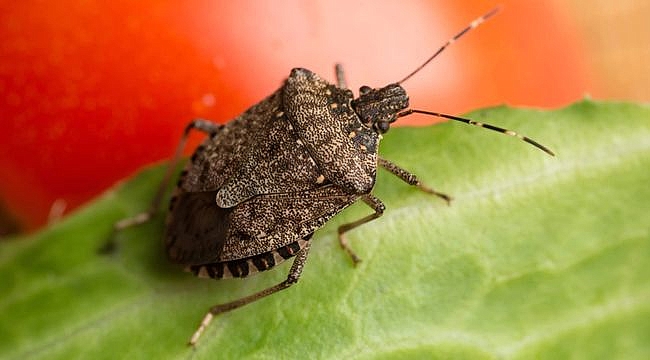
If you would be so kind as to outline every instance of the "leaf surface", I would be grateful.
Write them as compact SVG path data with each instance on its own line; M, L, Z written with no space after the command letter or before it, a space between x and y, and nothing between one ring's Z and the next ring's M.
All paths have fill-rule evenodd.
M184 345L209 306L245 296L285 279L290 263L249 279L217 281L196 278L167 262L162 247L163 213L150 223L118 233L119 249L112 255L97 254L116 220L146 210L161 177L163 166L147 168L71 216L41 233L0 242L0 358L109 358L261 358L369 359L422 358L520 359L539 358L650 358L650 107L632 104L583 101L555 112L501 107L470 113L473 119L515 129L554 149L555 159L515 139L453 122L422 128L395 128L385 135L380 152L382 156L417 174L423 182L454 197L451 206L406 184L381 170L374 192L388 207L382 218L349 232L349 241L363 261L356 269L336 241L336 227L372 212L362 204L353 205L316 233L302 279L296 286L215 319L194 350Z

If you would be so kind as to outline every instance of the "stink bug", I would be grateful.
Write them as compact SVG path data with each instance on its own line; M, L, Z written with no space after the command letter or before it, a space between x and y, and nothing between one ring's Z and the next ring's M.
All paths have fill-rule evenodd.
M454 116L408 108L408 96L401 84L416 73L456 40L496 13L494 9L476 20L447 42L424 63L400 81L378 89L362 86L358 99L346 88L342 66L336 65L337 85L331 84L309 70L296 67L277 91L227 124L220 125L204 120L195 120L188 125L150 211L116 223L116 230L146 221L155 213L191 130L202 131L209 136L195 151L181 176L170 203L165 242L169 258L198 276L218 279L236 277L242 278L257 272L268 270L285 260L296 257L285 281L249 296L211 308L189 341L194 344L215 315L232 310L291 286L298 281L308 254L313 233L346 207L361 200L373 209L373 214L338 228L339 242L355 264L360 261L344 239L347 232L381 216L385 208L384 204L372 194L378 165L406 182L449 202L450 197L425 186L412 174L378 155L378 148L381 137L398 118L414 113L433 115L486 128L519 138L552 155L550 150L534 141L512 131Z

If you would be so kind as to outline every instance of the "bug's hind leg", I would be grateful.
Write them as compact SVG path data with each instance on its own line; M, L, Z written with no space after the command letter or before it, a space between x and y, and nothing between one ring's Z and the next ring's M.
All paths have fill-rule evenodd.
M298 282L308 255L311 243L307 241L305 246L298 252L289 272L286 280L274 286L270 287L251 295L226 303L213 306L204 317L201 323L187 344L194 346L202 334L215 316L238 308L270 295L277 292L285 289Z
M378 198L371 194L366 194L361 199L376 212L354 222L342 225L338 229L338 236L340 245L352 259L354 265L356 266L361 260L349 246L348 242L344 234L355 228L378 218L384 214L385 206Z
M393 174L401 179L405 182L411 185L416 186L421 190L428 193L436 196L446 201L448 206L453 198L446 194L437 191L428 187L420 182L417 176L389 161L378 156L378 164Z
M106 243L100 248L100 252L105 253L111 252L115 247L115 242L114 238L116 233L126 228L148 222L159 210L170 180L176 170L177 164L182 155L187 139L191 130L195 129L207 134L212 137L216 135L223 126L203 119L195 119L188 124L185 129L174 155L169 164L166 172L158 188L150 206L147 210L132 217L125 218L118 221L113 225L113 229Z

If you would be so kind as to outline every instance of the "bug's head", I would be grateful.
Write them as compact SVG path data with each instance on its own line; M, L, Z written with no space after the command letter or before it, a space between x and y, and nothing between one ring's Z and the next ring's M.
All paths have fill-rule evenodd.
M391 84L379 89L374 89L364 85L360 89L360 96L352 101L352 106L364 125L372 129L378 133L382 134L388 131L391 123L397 119L397 113L409 107L409 100L406 91L398 84Z

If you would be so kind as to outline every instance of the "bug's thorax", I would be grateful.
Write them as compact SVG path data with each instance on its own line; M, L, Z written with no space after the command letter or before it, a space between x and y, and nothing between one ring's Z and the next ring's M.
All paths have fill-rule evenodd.
M405 90L401 85L394 83L378 89L374 89L364 85L360 89L360 96L352 101L351 105L363 124L367 127L372 129L380 135L388 131L391 123L395 121L399 112L409 107L409 99Z

